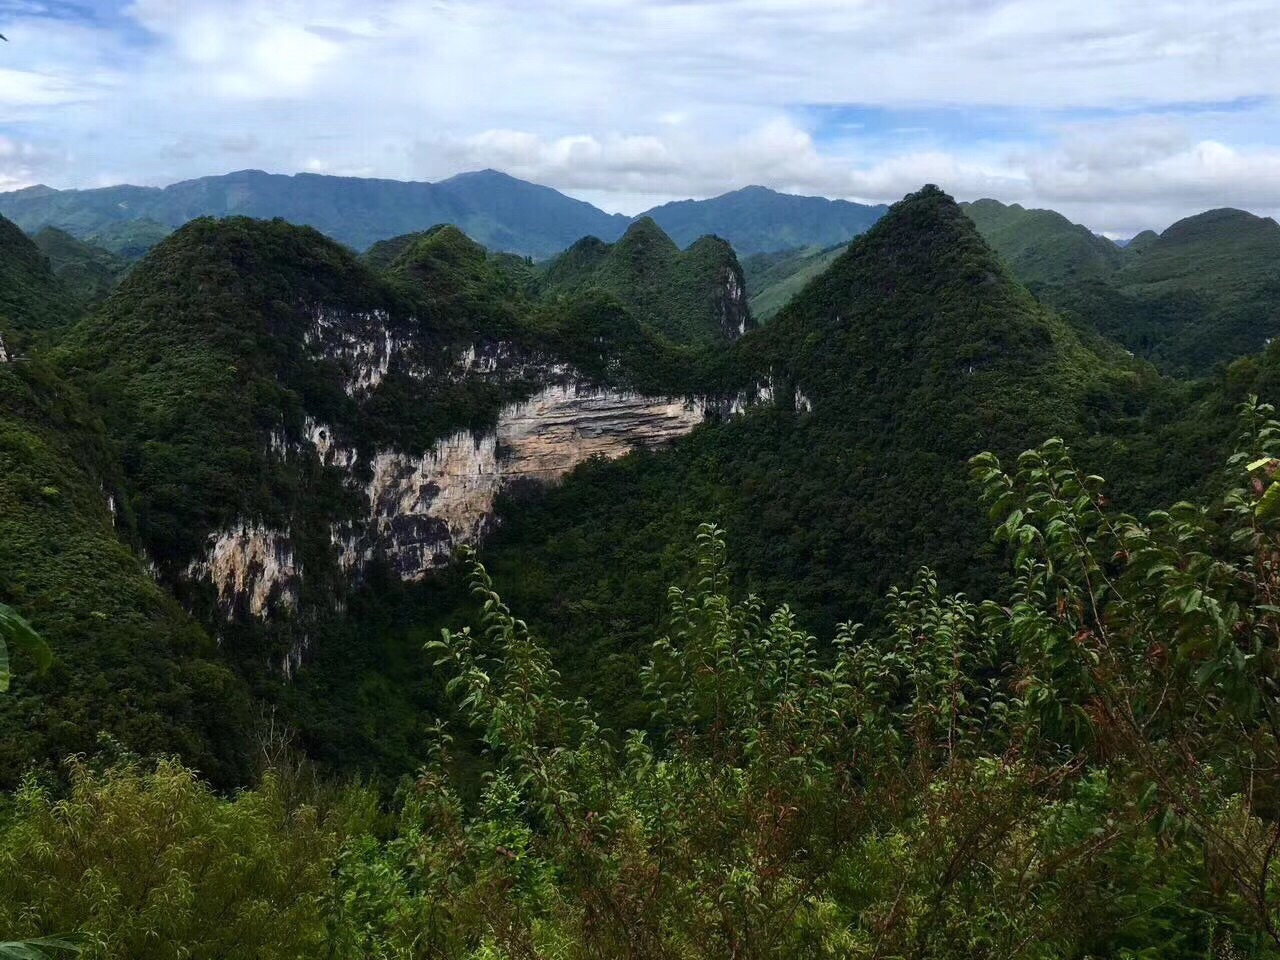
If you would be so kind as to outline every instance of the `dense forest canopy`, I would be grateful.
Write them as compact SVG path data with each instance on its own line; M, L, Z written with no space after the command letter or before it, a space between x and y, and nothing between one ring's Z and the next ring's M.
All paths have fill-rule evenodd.
M660 216L574 242L547 263L490 249L462 223L414 224L359 255L310 226L239 216L166 223L145 252L47 227L33 238L0 221L0 687L0 936L109 957L1280 957L1276 557L1280 552L1280 346L1262 342L1274 315L1273 221L1216 210L1120 248L1052 212L955 201L930 185L886 209L806 208L799 223L854 239L739 259L726 238L670 236ZM714 208L660 208L691 230L706 214L754 231L747 200L790 205L750 193ZM559 206L558 198L494 180L517 200ZM458 205L475 204L486 182L451 184ZM146 226L102 213L104 231Z

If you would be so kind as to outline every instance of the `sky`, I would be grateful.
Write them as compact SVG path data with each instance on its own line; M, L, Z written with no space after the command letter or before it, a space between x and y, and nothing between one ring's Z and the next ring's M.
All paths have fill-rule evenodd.
M62 188L131 183L154 185L246 168L433 180L466 170L492 168L557 188L611 211L634 213L668 199L711 196L754 183L791 192L884 203L932 181L962 200L985 197L1056 209L1100 232L1124 237L1218 205L1280 215L1280 19L1273 0L622 0L0 0L0 154L0 191L41 183Z

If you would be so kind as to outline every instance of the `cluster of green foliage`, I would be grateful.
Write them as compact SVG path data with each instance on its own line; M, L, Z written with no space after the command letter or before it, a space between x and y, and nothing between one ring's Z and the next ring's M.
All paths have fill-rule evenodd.
M675 343L702 344L731 340L750 324L742 272L730 245L717 237L703 236L683 251L652 219L642 218L634 222L619 241L610 245L594 237L585 237L547 265L541 279L544 295L553 296L577 293L594 288L610 293L634 312L638 319Z
M667 620L639 670L649 728L612 735L585 701L566 699L549 648L509 611L482 565L470 567L479 628L445 632L427 648L448 677L458 714L490 750L490 765L473 797L458 781L445 732L433 730L427 762L384 813L367 790L327 788L264 741L262 784L224 799L173 762L72 762L67 792L30 780L0 810L0 927L19 937L80 930L88 957L516 957L969 958L1280 956L1280 826L1272 771L1280 761L1276 593L1280 588L1280 425L1269 408L1248 404L1230 491L1206 504L1179 503L1142 521L1110 509L1099 478L1078 470L1059 439L1021 455L1010 472L990 453L975 458L971 470L1011 562L1012 580L995 603L944 594L931 570L888 594L880 626L841 625L826 645L799 627L791 610L732 598L724 534L709 524L699 529L692 587L669 590Z

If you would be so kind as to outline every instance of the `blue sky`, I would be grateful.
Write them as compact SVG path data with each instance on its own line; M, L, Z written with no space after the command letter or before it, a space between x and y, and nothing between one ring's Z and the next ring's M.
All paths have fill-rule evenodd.
M61 187L127 182L155 184L242 168L426 179L492 166L627 213L673 197L709 196L755 182L783 190L875 201L892 200L930 180L965 200L984 196L1057 209L1097 230L1126 235L1212 206L1235 205L1273 216L1280 211L1280 37L1274 0L1131 0L1126 4L1063 0L293 0L0 0L0 137L0 190L42 182Z

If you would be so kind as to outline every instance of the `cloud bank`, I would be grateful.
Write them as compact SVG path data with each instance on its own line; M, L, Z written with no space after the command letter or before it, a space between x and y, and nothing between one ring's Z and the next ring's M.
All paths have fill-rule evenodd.
M42 182L57 186L164 182L242 168L430 179L492 166L628 213L671 198L709 196L754 182L789 191L875 201L892 200L930 180L965 200L985 196L1057 209L1099 230L1126 235L1211 206L1233 205L1272 215L1280 211L1280 29L1273 0L1136 0L1127 4L1083 4L1073 0L284 0L0 0L0 129L0 190Z

